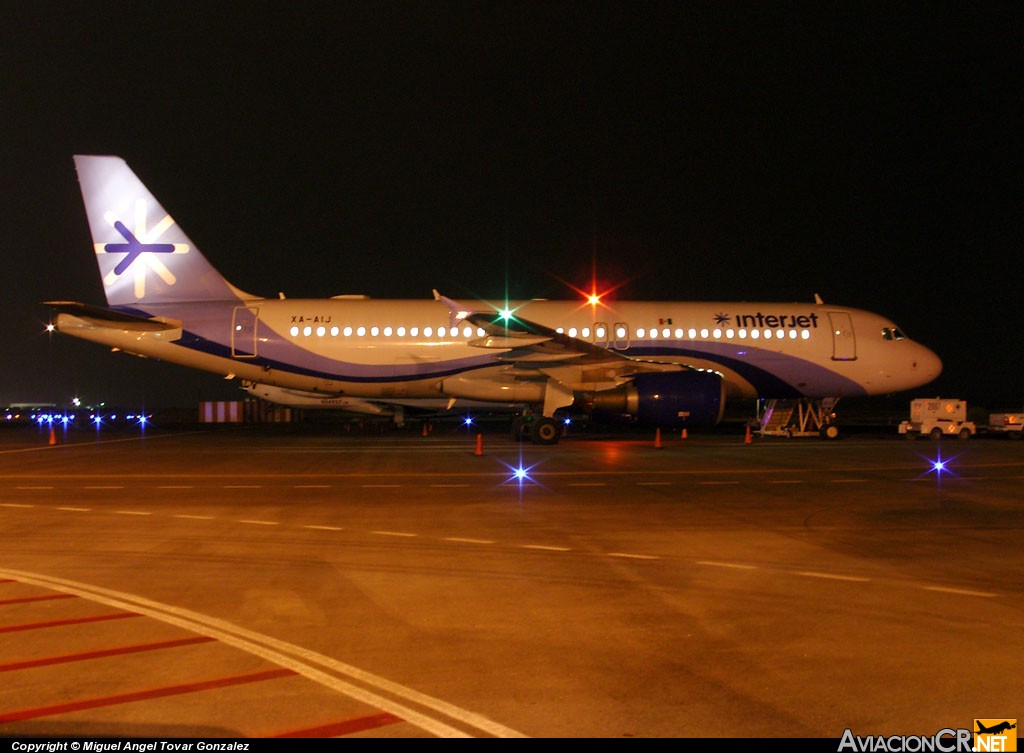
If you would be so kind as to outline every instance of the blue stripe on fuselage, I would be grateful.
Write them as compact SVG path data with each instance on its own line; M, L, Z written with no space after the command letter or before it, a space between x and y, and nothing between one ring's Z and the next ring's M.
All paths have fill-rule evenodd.
M343 382L370 383L390 383L437 378L498 365L494 355L487 353L472 357L425 363L363 365L343 362L313 353L278 336L274 341L260 344L260 356L240 359L233 357L225 331L225 320L230 321L230 311L243 302L237 301L228 303L211 302L202 306L199 320L189 316L192 325L175 344L182 347L235 362L252 364L286 373ZM644 358L702 359L732 370L753 386L759 395L783 398L807 396L853 396L867 394L859 384L828 369L797 357L727 343L705 342L700 348L646 344L630 343L629 357ZM184 312L173 306L159 306L159 315L179 319ZM113 307L119 311L145 317L158 314L130 307ZM813 395L807 395L798 385L812 381L818 388ZM196 304L189 306L189 314L196 312Z
M470 359L461 359L423 364L367 366L348 363L313 355L301 348L294 348L305 357L311 356L316 359L334 364L340 371L327 371L301 365L295 362L260 356L239 359L232 356L230 347L187 331L175 344L200 352L234 361L277 370L281 372L342 382L371 383L387 383L443 377L496 365L489 355Z
M807 396L834 397L867 395L866 391L861 385L826 368L800 358L766 351L760 356L737 357L740 351L751 352L751 348L721 343L707 343L704 349L674 347L631 345L629 350L630 356L692 358L710 361L735 372L752 385L761 397L792 398ZM802 391L798 385L811 380L818 388L812 395ZM771 371L765 363L759 362L771 360Z

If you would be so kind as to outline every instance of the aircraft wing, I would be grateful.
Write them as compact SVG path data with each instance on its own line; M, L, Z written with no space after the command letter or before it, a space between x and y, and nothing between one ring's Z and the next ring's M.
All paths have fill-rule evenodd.
M507 319L490 313L477 312L468 315L464 319L486 333L484 337L468 342L473 347L511 349L506 359L518 361L562 361L569 360L595 362L630 360L618 353L557 331L540 324L514 316Z
M609 348L569 335L546 326L514 315L506 317L494 311L470 311L460 304L435 292L435 297L450 306L454 317L470 323L485 333L482 337L469 341L469 345L474 347L506 350L498 357L510 365L510 373L521 379L548 379L563 385L566 390L598 390L613 389L641 373L687 370L685 366L633 359Z

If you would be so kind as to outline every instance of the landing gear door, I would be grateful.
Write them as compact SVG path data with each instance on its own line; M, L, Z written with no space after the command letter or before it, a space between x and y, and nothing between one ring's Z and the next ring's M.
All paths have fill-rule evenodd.
M257 332L258 308L239 306L234 309L233 313L231 331L231 353L233 358L255 358L257 354Z
M857 360L856 344L852 320L849 314L845 312L828 312L833 336L833 353L832 360L843 361Z

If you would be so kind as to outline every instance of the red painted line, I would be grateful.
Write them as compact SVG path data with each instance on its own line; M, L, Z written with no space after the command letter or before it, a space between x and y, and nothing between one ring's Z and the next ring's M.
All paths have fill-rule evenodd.
M44 666L81 661L160 649L191 645L215 641L215 639L207 636L196 636L188 638L172 640L107 649L102 649L81 653L41 658L5 664L0 664L0 672L27 669Z
M119 613L78 618L72 618L52 621L0 627L0 634L52 627L120 619L132 618L142 616L136 613L130 613L125 612Z
M402 722L404 720L389 713L383 712L378 714L356 718L328 725L294 731L272 736L278 738L318 738L337 737Z
M288 669L276 669L244 675L240 675L212 680L171 686L104 697L86 699L50 706L25 709L0 715L0 723L20 721L90 709L158 698L197 692L274 679L295 675L295 671Z
M51 594L51 595L17 598L5 600L0 600L0 606L5 605L43 601L50 600L65 599L80 598L76 595L72 594Z

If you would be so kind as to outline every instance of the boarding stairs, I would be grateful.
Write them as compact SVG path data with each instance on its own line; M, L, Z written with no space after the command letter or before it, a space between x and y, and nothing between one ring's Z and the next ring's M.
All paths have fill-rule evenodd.
M758 412L759 434L763 436L783 436L788 437L823 436L833 438L838 434L834 422L835 415L833 411L837 398L830 398L814 401L804 398L799 399L771 399L758 401Z

